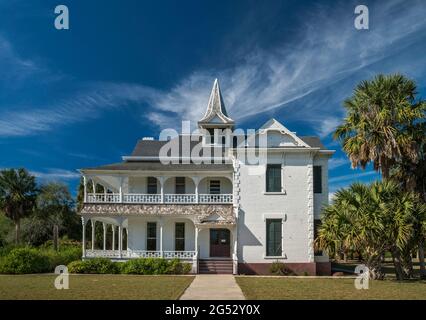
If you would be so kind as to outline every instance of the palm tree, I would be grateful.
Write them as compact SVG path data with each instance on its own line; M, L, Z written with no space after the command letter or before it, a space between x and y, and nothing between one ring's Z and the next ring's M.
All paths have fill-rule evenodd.
M425 118L425 103L416 100L416 86L415 82L399 74L393 75L379 75L370 81L362 81L356 88L353 95L343 103L348 112L344 123L337 128L333 137L342 141L344 150L348 155L354 168L360 166L363 170L369 162L373 162L374 169L381 172L384 179L388 179L391 166L404 155L409 158L412 162L417 163L419 146L412 134L413 128Z
M410 250L414 233L413 228L416 198L413 193L402 192L396 184L390 181L384 181L366 185L355 183L348 188L339 190L336 194L332 205L325 207L321 224L316 241L320 248L332 254L338 251L360 251L366 265L370 271L370 276L374 279L381 279L384 275L381 268L382 256L387 250L393 254L396 275L399 280L406 277L402 265L402 253Z
M20 241L20 220L31 213L35 205L35 200L37 191L36 186L35 177L30 174L25 169L21 168L22 169L8 169L0 171L0 208L8 218L9 218L15 223L15 241L18 245Z

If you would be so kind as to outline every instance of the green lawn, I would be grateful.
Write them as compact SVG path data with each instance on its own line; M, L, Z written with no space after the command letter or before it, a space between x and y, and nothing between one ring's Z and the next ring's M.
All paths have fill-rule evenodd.
M71 275L69 279L69 290L57 290L54 286L55 275L0 275L0 299L81 299L85 300L108 299L178 299L180 296L193 280L194 276L148 276L126 275Z
M369 281L369 289L365 290L357 290L354 285L354 279L330 278L323 279L313 278L288 278L266 277L236 277L237 284L238 283L247 299L264 299L268 300L277 299L281 300L288 299L335 299L339 300L346 299L419 299L426 300L426 281L399 282L391 280L377 281Z

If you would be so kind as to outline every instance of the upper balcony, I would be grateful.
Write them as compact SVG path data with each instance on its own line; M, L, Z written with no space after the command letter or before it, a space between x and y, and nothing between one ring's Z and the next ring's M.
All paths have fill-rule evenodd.
M232 176L122 176L114 176L99 175L88 177L84 176L84 202L92 204L233 204L233 193ZM90 183L87 178L92 182Z
M196 203L205 204L233 204L233 194L155 194L121 193L88 193L85 203L115 203L138 204L198 204Z

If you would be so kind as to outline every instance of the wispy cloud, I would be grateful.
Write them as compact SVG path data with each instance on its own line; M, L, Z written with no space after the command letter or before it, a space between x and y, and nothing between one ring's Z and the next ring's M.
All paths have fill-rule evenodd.
M59 181L66 180L64 181L72 180L80 178L80 174L78 172L74 171L67 170L54 168L49 168L51 169L47 169L45 172L37 171L31 171L29 172L38 178L43 181Z
M377 175L377 172L373 171L366 171L368 172L363 172L345 175L334 177L329 179L329 183L333 184L338 182L349 181L355 181L361 178L374 175Z
M423 41L426 29L426 9L421 0L414 1L409 6L402 0L391 0L370 5L371 19L371 29L367 31L356 31L353 26L354 15L347 13L351 6L329 8L319 7L306 16L305 23L292 41L277 45L274 50L253 49L231 67L222 70L204 69L196 70L167 91L136 84L122 83L86 83L70 96L43 106L25 106L17 110L0 113L0 137L29 135L54 129L60 125L90 120L98 117L105 111L131 104L149 107L142 115L143 119L163 127L176 127L177 118L194 121L201 117L205 109L213 79L219 77L228 111L236 121L243 121L264 112L286 108L298 101L297 112L288 112L286 120L298 120L310 123L319 136L325 137L335 128L343 115L341 101L350 94L355 82L360 81L358 72L365 70L363 76L370 75L369 67L415 44ZM20 59L8 43L0 39L0 47L13 62L18 75L21 68L31 72L35 67L30 61ZM416 62L400 59L397 71L394 63L382 68L381 72L409 71L416 70ZM328 95L314 94L329 89Z
M328 166L330 170L336 169L337 168L345 164L349 164L349 160L346 158L340 157L342 158L331 158L328 163Z

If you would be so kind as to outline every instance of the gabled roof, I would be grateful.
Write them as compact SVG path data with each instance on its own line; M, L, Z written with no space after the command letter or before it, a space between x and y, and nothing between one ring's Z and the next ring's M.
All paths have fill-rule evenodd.
M209 100L206 112L202 119L197 123L201 124L205 124L210 123L215 119L214 123L222 122L224 124L232 124L235 122L228 115L225 106L222 95L220 89L218 79L215 79Z
M278 131L284 134L286 134L290 136L301 146L308 147L312 147L304 141L304 140L299 137L293 132L292 132L288 129L281 123L277 120L273 118L272 118L259 128L258 133L262 134L268 131Z

